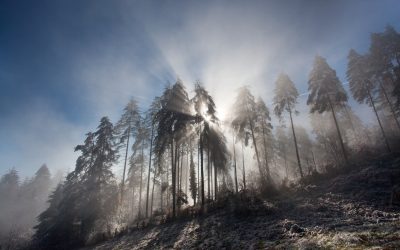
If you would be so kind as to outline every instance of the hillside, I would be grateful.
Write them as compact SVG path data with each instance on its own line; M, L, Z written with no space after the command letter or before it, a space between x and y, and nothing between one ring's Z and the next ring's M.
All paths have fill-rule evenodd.
M289 248L308 249L319 248L382 249L400 249L400 209L398 197L390 205L393 187L395 183L400 183L400 157L386 156L371 161L360 167L355 167L347 173L331 178L321 176L319 183L293 188L272 199L259 199L251 195L227 196L223 205L214 204L213 208L205 215L189 219L183 219L154 226L149 226L143 229L132 229L127 234L87 249L166 249L170 248L183 249L193 248L206 249L249 249L268 248L285 249Z

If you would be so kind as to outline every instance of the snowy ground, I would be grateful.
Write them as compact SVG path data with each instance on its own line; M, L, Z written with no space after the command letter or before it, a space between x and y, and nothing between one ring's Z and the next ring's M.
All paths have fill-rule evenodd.
M182 249L196 248L203 249L304 249L400 249L400 205L390 206L390 199L393 185L400 182L400 158L388 160L374 161L369 166L355 170L348 174L294 191L289 192L274 199L262 200L254 198L242 199L239 203L247 206L238 206L237 197L227 198L227 205L217 208L203 216L191 219L180 220L142 229L137 229L130 233L87 249L167 249L171 248Z

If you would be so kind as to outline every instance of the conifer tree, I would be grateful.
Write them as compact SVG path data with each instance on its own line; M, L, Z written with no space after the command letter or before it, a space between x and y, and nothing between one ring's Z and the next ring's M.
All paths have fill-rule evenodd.
M348 163L348 158L347 154L339 126L336 116L335 109L337 107L341 107L348 101L347 95L341 83L336 74L336 71L331 68L326 61L326 59L320 56L316 56L314 62L313 67L310 73L308 82L309 86L308 88L310 92L307 101L307 105L311 106L310 111L312 113L316 112L321 113L328 111L331 111L334 121L343 156L346 163Z
M268 184L271 184L271 176L269 164L269 161L272 160L272 155L270 156L268 152L272 142L272 136L271 132L272 128L271 119L269 110L266 105L262 98L258 98L256 104L256 114L255 129L258 135L257 137L261 143L263 150L263 155L265 163L266 179L267 177Z
M368 62L368 58L359 54L353 49L349 51L348 60L348 65L346 75L349 82L350 90L355 100L360 103L365 103L372 106L374 113L376 117L385 142L385 144L389 152L391 151L387 138L377 111L375 101L373 96L373 92L376 87L376 83L372 78L373 72L372 72L370 63Z
M188 95L183 85L182 81L179 78L174 85L166 88L162 96L160 97L161 107L156 116L157 123L160 124L157 129L154 141L154 152L157 159L162 159L162 156L167 150L169 148L171 160L172 186L172 194L173 200L172 204L173 212L173 216L176 216L176 185L177 183L176 178L177 172L176 174L177 161L175 160L177 152L178 144L188 123L192 121L193 117L189 100Z
M256 110L256 103L254 97L249 90L246 86L239 89L238 94L235 101L233 109L233 119L231 125L234 129L236 131L237 137L244 141L249 137L246 136L250 134L256 156L258 168L262 184L265 184L266 178L262 169L261 164L256 137L255 125L254 123L257 117Z
M296 135L293 122L293 116L292 118L293 113L297 113L295 106L297 102L298 95L299 95L297 90L293 83L290 79L288 75L284 74L280 74L276 82L274 101L274 111L275 115L279 117L282 121L282 116L285 111L289 113L294 143L295 147L298 166L301 178L305 177L304 176L303 171L301 164Z
M117 151L114 147L113 138L113 126L107 117L102 117L97 130L94 132L95 140L93 147L93 155L92 159L93 165L90 165L87 170L83 174L82 190L80 190L80 195L79 200L82 206L80 210L81 230L85 236L94 228L96 222L102 222L113 212L117 203L115 202L116 194L116 189L114 176L111 170L112 165L116 162L118 156Z
M124 112L115 127L115 131L116 135L119 140L118 142L119 146L125 146L125 152L123 172L121 187L121 201L123 201L123 197L125 189L125 180L127 160L128 154L128 150L130 145L129 142L131 137L134 137L137 132L137 125L139 121L139 109L137 103L133 98L128 103L124 109Z
M150 127L151 133L150 131L150 136L149 141L150 139L149 157L148 172L147 184L146 199L146 219L148 216L149 194L150 182L150 178L152 162L153 145L154 137L154 133L156 129L156 126L158 126L156 117L157 113L161 108L161 104L160 99L159 97L155 97L146 115L145 121L147 127ZM154 176L153 180L155 178L155 174L154 172ZM153 182L153 186L154 188L154 184Z
M41 249L50 249L56 245L63 231L57 230L59 221L59 217L61 216L59 209L60 204L63 198L63 191L64 187L62 183L59 183L56 188L49 197L48 201L49 205L47 209L41 213L38 217L39 224L34 227L35 231L33 238L33 243L36 248Z

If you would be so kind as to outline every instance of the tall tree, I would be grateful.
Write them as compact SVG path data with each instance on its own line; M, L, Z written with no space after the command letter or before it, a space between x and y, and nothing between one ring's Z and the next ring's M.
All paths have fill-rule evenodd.
M193 112L192 112L188 96L182 82L179 78L176 83L171 87L167 87L161 97L161 108L156 115L156 119L159 124L154 142L154 152L158 159L161 159L163 154L170 148L172 177L173 216L176 216L176 178L177 174L176 171L177 161L175 160L177 144L181 138L180 137L184 134L183 132L188 123L193 120Z
M238 138L244 140L248 134L251 136L254 149L256 156L259 171L262 184L265 184L266 179L263 171L261 165L256 137L255 125L254 123L256 119L256 103L254 97L251 93L247 86L243 86L245 87L240 88L233 107L233 119L231 125L236 132Z
M39 223L33 228L36 230L32 238L34 246L40 249L50 249L56 245L60 237L58 234L60 234L63 232L57 230L57 225L60 214L59 207L61 202L63 198L63 189L64 187L62 183L59 183L56 188L49 197L48 203L49 203L48 208L39 215L38 218Z
M218 197L218 173L222 173L224 177L229 171L227 162L229 157L228 150L226 144L226 139L223 134L218 128L213 126L210 130L208 136L208 142L207 144L209 148L210 152L210 156L212 163L214 167L214 181L215 199L219 198Z
M95 222L102 221L115 209L115 179L113 174L111 168L118 158L117 151L114 147L113 138L113 125L107 117L102 117L97 130L94 134L95 138L95 142L93 146L93 165L90 166L84 174L83 181L83 188L80 199L82 202L83 206L80 211L82 232L86 235L93 229Z
M149 154L148 175L147 181L146 202L146 219L148 216L149 194L150 180L151 168L153 145L154 132L156 128L157 125L158 127L156 116L159 111L161 108L161 104L160 99L159 97L155 97L148 111L146 116L146 120L149 124L147 125L151 127L150 142Z
M373 73L370 66L367 57L360 55L356 51L352 49L349 53L348 58L348 64L346 74L347 78L349 82L350 90L355 100L360 103L365 103L372 106L374 112L376 117L385 142L385 144L389 152L391 151L387 138L377 111L376 105L373 96L373 91L376 86L372 78Z
M347 152L344 145L343 140L336 116L335 111L335 107L342 107L347 102L348 98L346 93L341 83L336 74L336 71L331 68L326 61L326 59L320 56L316 56L314 62L313 67L310 73L308 83L309 84L308 88L310 92L307 101L307 105L311 106L310 111L312 114L316 111L320 113L330 110L332 114L334 121L340 144L340 145L345 162L348 163L348 159Z
M140 171L140 176L138 181L139 183L139 191L138 214L138 218L142 218L142 197L143 181L143 177L145 170L145 166L147 158L146 157L144 151L148 148L149 144L149 140L150 134L148 123L144 118L141 118L137 126L137 132L136 139L132 147L133 151L133 152L137 152L136 163L136 167L141 170Z
M282 115L286 110L289 114L290 119L296 154L298 165L299 170L301 178L305 177L304 176L303 171L301 164L298 147L296 135L293 122L293 116L292 118L293 113L297 113L295 106L297 102L298 95L299 95L297 90L293 83L290 79L288 75L281 73L276 82L275 92L274 101L273 99L274 105L274 111L275 115L279 117L282 121Z
M238 193L238 183L237 172L237 168L236 151L235 135L233 132L233 143L232 141L233 145L233 158L234 170L235 186L235 192Z
M34 177L27 187L30 190L26 190L26 193L28 193L32 202L30 209L36 216L42 212L46 207L46 201L48 197L51 184L51 175L49 170L46 164L43 164L36 172ZM32 219L32 224L34 223Z
M399 130L400 128L400 124L396 116L395 107L392 99L387 90L387 87L383 86L385 81L391 84L392 94L397 100L397 103L400 99L400 49L400 34L391 26L387 26L383 33L371 33L371 44L369 50L369 54L370 68L375 81L377 81L379 86L379 91L381 91L384 98L385 98L386 104L389 108L393 118ZM399 106L397 106L397 111L400 110Z
M269 162L272 158L268 152L270 151L272 140L272 135L271 131L273 127L272 127L270 114L269 110L266 105L262 98L258 98L256 104L256 114L255 129L258 135L259 140L262 146L263 150L263 155L265 163L266 178L269 184L271 184L271 175L270 171Z
M205 199L204 190L204 174L203 157L204 147L209 152L211 136L212 131L218 120L216 116L216 109L215 104L213 99L201 84L199 81L195 85L195 95L193 99L196 121L200 128L199 132L200 150L200 165L201 183L200 190L202 206L204 206ZM210 183L210 180L207 181Z
M122 115L120 119L117 123L115 127L115 132L118 139L118 145L124 147L125 147L125 156L124 161L123 174L121 186L121 203L123 200L124 191L125 185L125 178L127 161L129 145L129 141L131 137L135 136L136 132L136 128L140 117L139 113L139 109L137 103L134 99L131 99L126 106Z
M117 189L114 177L111 170L112 164L116 162L118 156L117 151L114 147L113 136L113 126L107 117L103 117L100 122L98 129L95 133L88 133L84 144L76 146L75 150L82 153L77 159L75 169L67 175L65 183L58 188L51 199L51 206L40 218L40 223L37 227L37 241L53 245L48 249L56 249L61 246L64 248L74 247L85 242L90 233L104 227L107 220L113 213L117 203L116 197ZM46 231L48 226L51 226L51 233L47 234L42 231ZM76 225L80 225L80 230L76 231Z

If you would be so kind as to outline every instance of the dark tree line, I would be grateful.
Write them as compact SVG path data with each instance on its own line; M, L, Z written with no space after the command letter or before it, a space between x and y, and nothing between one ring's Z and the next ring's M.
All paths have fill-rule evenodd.
M32 228L37 222L36 218L41 212L47 208L46 201L51 189L61 180L61 174L57 173L52 177L47 166L44 163L36 172L33 177L22 180L17 170L13 168L3 175L0 179L0 249L14 249L22 246L28 242L31 235Z

